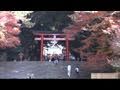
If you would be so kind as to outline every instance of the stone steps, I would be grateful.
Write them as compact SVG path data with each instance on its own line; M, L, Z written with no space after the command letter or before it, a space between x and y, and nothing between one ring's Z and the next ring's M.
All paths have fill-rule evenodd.
M87 78L88 78L88 73L86 72L81 68L80 69L80 73L78 76L75 72L74 69L76 66L80 66L80 62L74 61L67 62L63 61L59 62L58 65L56 65L52 62L44 61L43 62L37 61L25 61L21 62L1 62L0 65L0 78L12 78L23 79L29 77L26 75L30 74L34 74L33 78L42 79L68 79L69 77L67 75L67 65L70 64L71 64L72 68L71 80L72 79Z
M90 79L91 77L91 71L90 73L89 68L85 68L87 64L85 63L87 62L73 61L65 62L67 61L60 61L56 66L53 62L43 61L44 62L36 61L26 61L20 62L22 61L17 62L13 62L11 61L9 62L0 62L0 80L1 78L6 79L14 79L12 78L21 79L25 79L29 76L27 75L31 75L33 74L32 78L38 79ZM71 73L71 77L69 78L67 75L67 65L69 65L69 63L72 67ZM76 74L75 70L74 70L76 66L78 66L80 70L80 73L78 74ZM105 70L105 67L104 70L100 68L100 69L96 72L103 71ZM106 68L107 71L108 68Z

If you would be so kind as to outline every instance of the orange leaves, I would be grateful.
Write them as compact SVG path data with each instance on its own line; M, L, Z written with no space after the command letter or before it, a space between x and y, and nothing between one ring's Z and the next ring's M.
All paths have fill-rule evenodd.
M110 45L108 41L109 41L109 39L108 35L110 35L112 31L111 27L113 22L114 22L113 18L111 18L111 14L112 12L103 11L99 11L95 13L86 12L82 11L78 12L76 12L71 16L75 18L72 18L75 23L71 26L69 26L66 30L66 32L68 28L68 32L77 32L75 33L71 33L77 35L79 31L80 32L85 31L91 32L91 35L89 36L84 36L87 38L83 39L79 38L81 37L77 37L79 40L78 44L80 42L81 42L85 44L85 45L78 47L80 48L75 49L80 53L81 57L82 57L86 56L88 60L106 60L106 57L112 53L111 50ZM80 33L82 34L78 34L80 35L84 35L86 33Z

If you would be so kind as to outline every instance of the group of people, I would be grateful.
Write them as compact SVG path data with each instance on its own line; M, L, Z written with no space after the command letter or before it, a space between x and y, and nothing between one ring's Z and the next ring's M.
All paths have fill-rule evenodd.
M72 69L71 65L68 65L67 68L67 74L70 78L71 75L71 71ZM76 67L75 70L76 73L79 74L79 67Z
M25 56L23 52L19 52L13 60L14 61L25 61L30 59L26 57Z
M50 63L52 61L56 64L58 64L59 60L64 60L65 56L61 54L61 55L54 54L52 55L48 55L47 59ZM69 65L67 67L67 73L68 77L71 77L71 73L72 67L73 66ZM22 61L23 61L24 57L24 55L21 51L18 55L19 56L19 60ZM79 74L79 67L76 67L75 70L76 73Z
M64 60L65 56L63 54L57 55L59 54L49 54L46 56L46 60L50 62L53 61L55 61Z

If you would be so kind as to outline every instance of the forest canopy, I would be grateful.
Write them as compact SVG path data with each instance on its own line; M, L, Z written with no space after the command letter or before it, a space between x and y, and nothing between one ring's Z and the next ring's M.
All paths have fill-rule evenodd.
M110 58L119 57L120 53L120 49L119 51L120 45L120 11L0 11L0 48L3 49L12 48L16 48L20 47L24 49L26 49L25 48L29 50L30 45L35 45L34 41L34 37L32 33L34 31L51 31L69 33L71 36L76 38L75 41L71 42L71 49L80 54L81 57L87 57L88 60L106 60L106 58ZM26 46L24 46L26 42L27 42Z

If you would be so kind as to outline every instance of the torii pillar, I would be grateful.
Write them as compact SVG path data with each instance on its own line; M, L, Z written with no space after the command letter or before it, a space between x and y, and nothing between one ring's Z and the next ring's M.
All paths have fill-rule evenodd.
M66 60L69 61L69 40L68 37L69 39L69 34L66 34Z
M43 60L43 42L44 38L42 33L41 35L41 46L40 44L41 49L40 58L42 62Z

